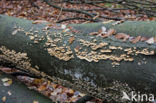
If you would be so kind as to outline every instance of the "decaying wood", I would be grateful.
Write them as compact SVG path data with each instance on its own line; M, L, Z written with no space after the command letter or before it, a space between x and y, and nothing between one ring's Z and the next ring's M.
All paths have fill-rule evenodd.
M39 103L54 103L53 101L42 95L36 91L28 89L26 86L27 85L25 85L19 81L14 77L3 73L1 71L0 74L0 103L35 103L35 101ZM4 79L10 79L12 82L13 83L8 86L6 86L3 84L5 83L1 81Z
M83 92L89 95L104 99L111 101L121 102L122 91L128 92L133 90L133 89L144 92L148 92L156 94L156 87L155 89L156 81L156 62L155 54L156 50L156 44L152 43L150 44L144 41L136 40L132 43L130 38L126 39L126 41L120 40L114 36L118 33L124 33L128 35L132 38L138 38L138 36L150 38L156 36L156 21L150 21L147 22L143 21L126 21L120 24L114 25L115 21L108 22L87 24L73 25L69 25L66 29L61 29L61 26L59 25L51 27L47 27L49 23L33 24L33 21L26 20L0 15L0 20L1 24L0 29L0 64L7 66L13 66L22 70L26 72L46 78L54 82ZM117 33L104 38L94 35L88 35L92 32L98 32L102 26L108 29L114 29Z

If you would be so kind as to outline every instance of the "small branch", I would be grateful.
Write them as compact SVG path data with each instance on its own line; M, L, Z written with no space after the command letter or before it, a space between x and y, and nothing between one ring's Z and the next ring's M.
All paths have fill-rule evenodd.
M63 6L63 2L61 5L61 10L56 20L56 23L60 17L62 13Z
M62 11L71 12L79 13L84 14L91 17L93 17L95 16L90 13L85 11L84 11L76 9L74 9L62 8ZM44 2L45 2L49 5L57 9L61 10L61 7L55 5L47 1L50 1L48 0L44 0Z
M10 75L17 76L26 76L34 78L40 78L42 77L38 76L28 73L30 74L23 72L12 72L14 73L9 73Z
M100 15L100 18L102 18L110 20L118 20L116 21L122 20L126 20L123 18L111 17Z
M72 20L83 20L95 22L99 22L102 21L98 19L94 19L84 18L79 17L75 17L73 18L69 18L57 21L57 23L59 23Z

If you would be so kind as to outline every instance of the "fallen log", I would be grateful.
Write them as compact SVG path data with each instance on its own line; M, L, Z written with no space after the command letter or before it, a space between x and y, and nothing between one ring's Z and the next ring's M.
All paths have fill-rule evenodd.
M142 42L132 43L129 41L123 41L112 36L105 38L99 36L89 35L89 33L98 31L103 25L106 28L111 28L115 29L117 33L125 33L135 37L135 36L154 37L156 33L156 21L126 21L120 24L113 21L108 22L88 24L70 25L66 29L62 29L59 24L56 26L49 27L53 24L43 23L37 24L33 21L16 18L2 15L0 15L0 65L14 67L28 73L41 77L46 78L56 83L78 90L87 94L93 96L100 98L104 100L120 102L122 101L122 90L128 93L133 90L150 93L156 94L156 87L155 89L156 81L156 60L155 56L156 48L156 44L152 43Z
M0 74L0 102L3 103L35 103L35 101L41 103L53 103L52 100L51 100L37 92L38 91L31 90L26 87L26 85L25 85L19 81L14 77L3 73L1 71ZM12 81L12 84L8 85L10 86L6 86L3 84L5 83L1 81L3 80L4 82L5 78L6 80L8 79Z

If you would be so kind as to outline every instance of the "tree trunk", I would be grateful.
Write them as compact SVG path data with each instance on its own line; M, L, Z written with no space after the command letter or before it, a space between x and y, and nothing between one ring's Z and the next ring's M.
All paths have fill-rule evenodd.
M121 32L135 36L142 35L140 36L150 37L155 36L156 32L156 21L150 21L147 22L143 21L126 21L123 23L113 26L114 22L106 23L84 24L74 25L70 25L75 29L70 29L70 31L63 30L59 28L51 28L47 30L47 23L37 24L33 24L33 21L21 19L0 15L0 49L1 53L0 58L0 64L6 66L12 66L35 75L43 77L51 80L56 83L81 91L90 95L110 101L114 100L115 101L121 102L122 91L129 92L134 89L138 91L146 92L156 94L156 60L155 56L156 48L156 43L148 44L145 42L139 42L134 44L128 41L124 42L122 40L116 39L112 36L112 37L105 38L89 35L87 34L91 32L98 31L103 25L107 28L114 28L117 32L121 33ZM75 31L79 30L79 33L75 33ZM58 27L60 26L58 23Z

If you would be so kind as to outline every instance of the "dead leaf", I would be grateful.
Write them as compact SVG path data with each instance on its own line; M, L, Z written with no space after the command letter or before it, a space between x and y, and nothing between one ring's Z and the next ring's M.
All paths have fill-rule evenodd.
M131 41L131 42L135 44L136 43L139 41L140 41L141 37L142 36L138 36Z
M38 101L33 101L33 103L38 103Z
M100 36L104 38L108 37L109 36L105 33L101 33L97 36Z
M19 29L17 29L13 31L12 34L13 35L17 34L18 30Z
M8 91L8 95L11 96L12 95L11 91Z
M92 32L90 33L88 34L90 35L98 35L98 32Z
M39 85L38 91L43 91L47 88L46 87L45 85L41 85L40 87Z
M58 85L56 84L52 84L52 86L54 89L58 87Z
M69 93L74 94L74 90L70 89L69 92Z
M149 38L148 40L144 41L149 44L153 44L155 42L154 37Z
M5 78L1 79L3 83L4 86L10 86L12 83L12 79L8 78Z
M33 84L37 85L42 83L44 81L41 79L34 79L33 82Z
M156 43L156 35L154 38L154 42Z
M70 45L71 44L72 44L75 39L75 37L73 36L71 37L70 37L68 41Z
M146 37L141 37L140 41L145 41L149 39Z
M48 21L42 20L36 20L31 23L33 24L37 24L42 23L46 23Z
M101 27L102 33L106 33L106 28L107 27L103 26Z
M4 96L3 98L2 96L2 101L5 102L6 102L6 96Z
M103 24L107 24L111 22L113 22L113 20L110 20L102 22Z
M116 30L114 29L109 29L107 33L105 33L109 36L110 36L116 33Z
M130 36L128 34L122 33L117 33L115 36L115 38L119 39L123 39L123 41L126 41Z
M62 24L61 27L62 29L66 29L66 25L64 24Z

